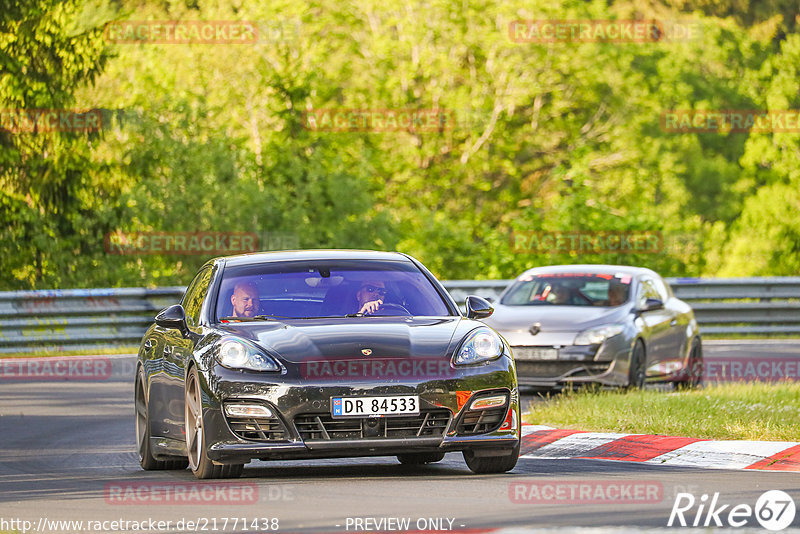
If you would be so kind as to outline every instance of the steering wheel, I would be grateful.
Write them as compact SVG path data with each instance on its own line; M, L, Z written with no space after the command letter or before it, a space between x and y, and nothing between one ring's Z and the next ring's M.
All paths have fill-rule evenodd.
M575 290L575 294L584 300L590 305L594 305L594 301L579 290Z
M393 310L400 312L400 315L411 315L409 311L403 306L399 304L393 303L384 303L376 312L370 315L399 315L392 313L387 314L382 312Z

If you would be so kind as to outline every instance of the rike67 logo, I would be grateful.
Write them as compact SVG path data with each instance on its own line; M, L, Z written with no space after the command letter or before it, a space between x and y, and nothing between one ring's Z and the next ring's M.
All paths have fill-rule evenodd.
M754 517L759 524L765 529L773 531L780 531L790 526L794 520L796 512L796 506L791 496L781 490L770 490L762 494L757 500L754 508L747 504L722 504L719 499L720 494L715 492L709 502L709 495L703 494L698 501L691 493L677 493L667 525L667 526L718 527L744 527Z

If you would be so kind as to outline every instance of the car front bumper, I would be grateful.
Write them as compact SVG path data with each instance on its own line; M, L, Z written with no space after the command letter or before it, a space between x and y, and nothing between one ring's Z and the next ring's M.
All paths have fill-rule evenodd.
M457 378L405 380L389 384L369 381L344 385L310 381L285 376L270 378L263 374L235 371L215 366L212 373L205 373L204 420L208 458L218 463L246 463L252 459L277 460L377 456L393 456L399 454L472 450L477 456L510 454L520 442L519 398L513 364L510 359L503 358L484 366L474 366ZM331 417L331 397L392 396L395 395L419 395L421 415L404 417L393 416L340 419ZM257 425L233 420L224 414L224 404L234 402L249 402L265 406L272 412L274 421ZM507 394L507 404L492 410L469 410L475 398L499 393ZM263 427L275 432L254 433L251 429ZM487 423L472 424L484 416Z
M550 345L534 346L538 348L557 348L560 356L555 360L526 360L518 358L515 360L519 385L553 389L576 384L596 384L608 386L619 386L627 384L628 367L632 343L624 336L616 336L599 345ZM518 351L521 347L514 346L511 352Z
M218 463L246 463L254 459L268 460L286 460L386 456L393 456L412 453L443 452L451 452L467 450L475 451L477 456L510 454L519 443L519 434L507 433L499 436L478 436L462 438L382 439L346 440L336 440L323 443L305 443L301 440L283 443L244 443L220 442L211 447L208 451L209 458Z

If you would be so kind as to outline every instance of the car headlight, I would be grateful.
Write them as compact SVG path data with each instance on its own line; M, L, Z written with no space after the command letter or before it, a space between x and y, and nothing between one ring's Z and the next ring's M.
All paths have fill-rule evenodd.
M599 344L607 339L622 333L624 329L624 325L618 324L614 324L596 328L584 330L577 335L574 341L574 345L586 345Z
M502 354L503 350L503 344L498 335L488 328L478 328L468 335L456 353L453 362L456 365L467 365L489 361L499 358Z
M217 357L220 364L226 367L234 369L245 369L259 371L280 371L281 367L275 360L248 344L232 339L226 339L220 343Z

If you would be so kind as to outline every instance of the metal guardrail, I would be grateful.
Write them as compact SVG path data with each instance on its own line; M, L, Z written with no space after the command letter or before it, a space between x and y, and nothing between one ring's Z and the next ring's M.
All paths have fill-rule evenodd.
M182 286L152 289L136 288L0 292L0 353L14 353L39 348L55 351L66 349L97 348L112 345L136 345L157 311L178 301L184 292ZM777 277L771 278L710 279L682 278L668 279L676 295L693 306L703 334L800 334L800 277ZM455 300L462 302L468 293L496 299L511 280L456 280L442 282Z
M0 353L11 353L40 348L56 351L66 349L94 348L112 345L137 345L156 312L180 300L184 287L167 287L154 289L132 288L106 289L48 290L0 292Z

